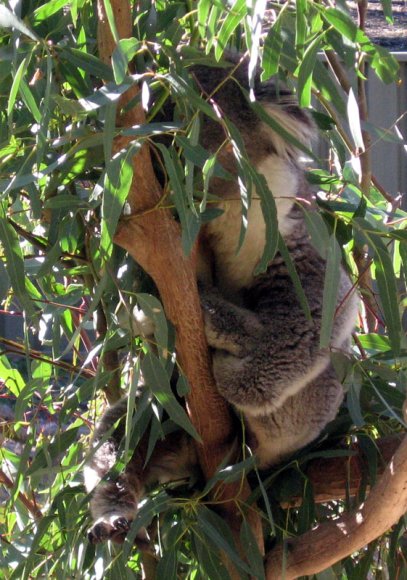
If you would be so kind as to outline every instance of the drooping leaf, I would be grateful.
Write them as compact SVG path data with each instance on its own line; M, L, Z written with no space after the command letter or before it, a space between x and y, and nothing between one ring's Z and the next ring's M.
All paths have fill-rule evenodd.
M108 166L106 172L102 205L101 238L100 249L103 260L107 260L110 256L113 249L113 237L126 199L132 182L133 174L133 170L132 159L140 149L142 143L138 142L116 155Z
M310 106L311 102L311 91L316 58L324 36L318 35L307 48L305 52L299 68L298 77L298 84L299 102L300 106L306 108Z
M246 15L246 0L235 0L232 6L228 6L228 12L224 20L217 36L217 39L215 47L215 58L219 60L227 46L230 38L236 28Z
M341 251L335 235L331 235L327 249L326 267L324 283L322 316L321 325L320 348L327 348L330 342L334 320L341 273L340 271L341 257Z
M142 370L147 385L153 394L166 411L172 420L179 425L193 437L198 441L200 438L196 430L191 423L186 413L175 397L172 391L168 375L161 361L150 352L147 352L142 361Z
M6 269L15 294L22 308L28 317L33 316L35 312L34 304L32 300L35 289L29 279L25 277L24 259L18 236L14 229L7 220L7 206L4 201L0 203L0 239L6 259Z
M224 520L214 512L202 505L200 505L197 514L197 520L200 526L200 530L217 546L227 554L227 555L232 561L238 567L240 571L250 574L250 569L246 563L240 557L236 549L231 531Z
M0 28L14 28L19 31L26 35L33 40L37 41L38 39L34 32L31 31L18 16L9 10L4 4L0 4Z
M349 125L350 129L353 139L355 146L359 151L363 152L365 149L365 147L361 129L359 108L353 91L354 90L350 89L348 97L348 108L347 106Z
M246 519L243 519L240 534L241 545L243 546L247 560L250 566L252 571L251 575L258 580L265 580L265 574L264 570L263 557L259 549L257 542L250 525Z

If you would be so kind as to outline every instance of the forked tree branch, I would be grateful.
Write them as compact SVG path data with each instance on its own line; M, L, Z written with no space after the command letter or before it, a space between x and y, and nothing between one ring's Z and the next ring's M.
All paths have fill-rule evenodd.
M185 256L182 249L179 225L175 222L169 210L156 208L162 193L153 170L149 147L145 143L133 159L133 180L127 200L131 210L131 217L121 221L114 241L127 251L153 279L158 289L167 316L176 328L178 360L188 379L191 389L187 402L189 417L203 440L198 450L201 466L206 477L211 478L229 450L234 437L229 407L223 398L217 393L211 370L211 366L203 326L203 321L196 281L194 258ZM216 495L217 501L224 501L223 507L225 516L233 532L238 537L241 520L239 500L243 501L251 494L247 483L242 486L238 483L223 486ZM98 0L98 42L100 58L109 63L115 46L107 18L103 0ZM111 0L111 5L119 38L132 37L132 24L129 1ZM117 126L134 126L145 122L143 109L138 105L117 116ZM262 531L260 517L254 509L246 515L251 521L253 531L258 541L260 550L263 551ZM131 139L119 136L114 142L112 151L116 152L129 145ZM128 91L119 102L118 109L122 108L133 99L137 92L136 88Z
M403 440L377 483L372 489L367 499L354 510L336 519L322 524L299 537L291 540L284 546L278 546L268 554L266 562L266 580L291 580L302 576L316 574L363 547L388 531L407 511L407 435Z
M312 460L306 468L306 474L313 491L313 499L315 503L325 503L333 501L344 500L351 497L357 497L363 484L364 486L368 479L369 471L368 460L360 447L356 444L353 449L354 455L346 457L320 458ZM402 434L395 434L374 441L378 453L377 476L382 474L394 454L399 447L403 439ZM291 496L289 501L281 502L281 506L285 508L301 506L303 500L303 496ZM367 490L371 486L367 485Z

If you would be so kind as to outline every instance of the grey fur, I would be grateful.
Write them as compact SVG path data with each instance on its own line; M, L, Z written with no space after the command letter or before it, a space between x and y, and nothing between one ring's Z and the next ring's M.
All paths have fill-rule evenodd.
M334 375L328 350L319 350L325 263L311 245L300 209L294 203L296 196L310 196L303 186L303 172L298 151L258 119L242 93L239 84L247 88L247 63L216 91L229 71L199 66L191 70L205 97L211 96L220 116L225 115L239 128L251 163L265 175L276 202L280 229L291 255L310 306L312 321L307 320L296 294L285 264L278 254L264 274L255 278L254 271L264 249L265 229L259 201L254 198L248 212L249 218L245 241L237 254L241 223L241 207L237 182L212 178L210 191L218 196L223 215L206 225L201 232L198 277L201 282L201 296L208 342L213 352L213 367L218 391L236 408L242 411L259 464L263 468L276 463L316 438L336 414L343 397L342 387ZM122 474L114 481L101 481L116 462L123 426L103 442L103 438L115 422L126 413L127 403L125 399L105 413L95 433L93 444L95 450L85 469L85 481L88 491L94 490L90 508L95 522L89 533L92 543L109 539L121 542L137 512L137 505L149 483L185 477L196 467L197 460L192 442L185 435L173 434L157 446L148 466L144 468L145 444L139 446ZM313 130L311 121L282 86L279 91L272 81L262 84L256 78L256 93L267 112L303 143L309 143ZM202 125L202 145L210 151L219 151L218 158L226 169L236 176L236 165L232 147L223 145L225 134L222 126L206 118ZM334 322L331 346L346 349L356 313L356 299L348 297ZM343 271L337 300L340 304L350 292L351 284Z
M153 483L164 483L188 478L198 470L198 463L194 443L187 435L180 431L174 432L163 441L158 442L146 467L145 463L148 441L143 438L124 470L116 479L110 481L107 476L119 458L120 444L124 434L124 419L127 412L127 399L122 399L105 412L94 433L91 454L84 468L84 479L87 492L93 492L90 504L90 509L94 523L88 533L89 540L95 544L110 539L118 543L123 541L128 530L137 513L139 503L145 493L147 487ZM119 423L114 432L110 432L116 423ZM139 534L138 541L143 542L144 538Z
M343 397L343 389L331 369L329 351L319 349L325 267L324 261L315 251L306 232L300 209L293 208L290 218L298 221L291 234L285 239L310 307L313 320L308 320L298 299L284 261L277 255L265 274L253 279L253 283L234 294L233 299L215 289L209 288L201 292L208 343L213 349L213 369L219 392L238 409L242 411L254 441L254 448L261 468L274 464L316 438L329 421L334 418ZM346 301L334 323L332 345L338 348L346 348L354 322L356 300L352 298ZM339 292L339 303L351 291L351 284L343 271Z

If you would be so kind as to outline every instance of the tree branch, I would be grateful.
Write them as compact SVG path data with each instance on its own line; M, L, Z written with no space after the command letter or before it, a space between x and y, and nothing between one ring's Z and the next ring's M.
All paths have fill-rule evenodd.
M364 477L368 472L368 467L366 457L360 447L356 447L354 455L347 457L323 458L311 461L306 470L306 474L312 486L314 502L319 503L341 500L357 496ZM399 447L403 438L401 434L396 434L375 441L379 457L377 475L381 475L394 454ZM302 503L302 496L293 496L286 502L281 503L282 508L299 507Z
M298 577L318 573L363 547L386 532L403 516L407 509L407 435L402 442L387 466L379 481L372 489L367 499L354 510L336 519L320 525L299 537L288 541L286 546L278 546L268 554L266 565L266 580L291 580ZM287 553L283 554L286 547Z

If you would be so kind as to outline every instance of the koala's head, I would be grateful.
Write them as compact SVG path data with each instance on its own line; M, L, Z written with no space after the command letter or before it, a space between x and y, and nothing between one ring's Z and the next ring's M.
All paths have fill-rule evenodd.
M237 127L243 139L249 158L257 163L267 155L274 154L280 157L289 157L293 162L300 156L298 150L268 125L264 119L260 119L249 97L248 59L238 54L227 54L226 61L231 65L218 67L199 65L190 68L190 72L202 96L214 106L220 118L225 116ZM261 80L259 70L254 77L254 97L258 105L281 126L303 144L309 146L314 134L314 125L308 113L298 106L296 99L287 87L278 79ZM202 129L202 145L210 151L216 150L225 139L225 132L221 124L209 118L205 118Z

